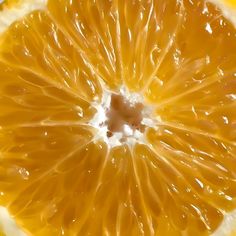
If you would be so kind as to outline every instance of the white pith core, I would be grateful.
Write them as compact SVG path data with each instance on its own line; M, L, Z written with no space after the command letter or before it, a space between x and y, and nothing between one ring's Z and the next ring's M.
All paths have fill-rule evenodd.
M97 112L94 116L89 123L92 126L97 129L96 139L100 139L105 141L110 148L124 144L124 143L132 147L136 143L140 143L145 144L145 130L149 127L154 127L156 122L152 119L151 119L153 111L152 107L144 105L143 106L141 113L142 118L139 124L145 128L142 131L138 129L134 129L129 123L122 124L122 126L119 131L110 132L109 127L109 119L108 115L107 115L112 108L111 104L112 100L112 96L116 95L122 97L127 103L131 107L137 104L145 104L144 100L140 94L134 93L130 93L125 87L121 87L119 93L115 94L105 89L102 91L104 91L101 103L97 103L93 104L97 110ZM126 112L127 107L124 106L124 112Z

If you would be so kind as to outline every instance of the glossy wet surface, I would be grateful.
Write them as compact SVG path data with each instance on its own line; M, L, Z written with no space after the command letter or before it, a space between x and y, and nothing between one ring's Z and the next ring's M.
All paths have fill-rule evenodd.
M34 12L14 25L2 36L0 51L0 151L0 204L7 207L19 224L34 236L85 235L196 235L207 235L217 229L222 221L225 213L235 209L236 183L235 173L236 133L236 65L236 30L213 5L199 1L128 1L88 0L74 1L59 0L56 5L54 0L49 0L47 10ZM100 104L105 89L117 93L124 84L129 91L140 94L144 100L143 106L151 106L155 108L155 126L145 130L145 143L138 143L132 147L128 144L111 148L99 135L99 130L89 124L97 112L95 104ZM140 113L135 109L138 118ZM122 109L118 109L120 116Z

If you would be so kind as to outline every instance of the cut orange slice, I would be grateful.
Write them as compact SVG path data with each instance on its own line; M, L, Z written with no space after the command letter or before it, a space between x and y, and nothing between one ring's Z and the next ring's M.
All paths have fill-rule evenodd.
M208 235L217 230L228 213L236 208L236 167L235 163L236 141L236 30L232 23L224 18L221 11L213 4L205 1L178 0L57 0L49 0L46 9L33 12L11 25L0 38L0 205L6 207L19 226L28 234L36 236L83 235L155 235L159 236Z

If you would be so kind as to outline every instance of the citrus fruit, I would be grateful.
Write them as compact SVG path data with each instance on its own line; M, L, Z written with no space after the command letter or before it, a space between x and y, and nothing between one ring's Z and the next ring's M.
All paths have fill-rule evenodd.
M236 208L236 167L235 163L236 139L236 30L232 21L225 18L220 9L215 4L198 0L79 0L48 0L45 9L36 10L13 22L0 36L0 112L0 205L6 207L19 226L29 235L39 236L80 235L155 235L159 236L208 235L218 230L228 214Z

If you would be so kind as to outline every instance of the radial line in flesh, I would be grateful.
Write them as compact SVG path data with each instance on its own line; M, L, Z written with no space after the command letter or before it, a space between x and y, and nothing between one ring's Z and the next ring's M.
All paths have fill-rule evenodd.
M210 134L212 133L208 133L198 130L196 130L192 128L178 124L176 124L172 122L163 122L163 121L158 124L160 126L165 126L179 130L192 133L198 135L204 136L205 137L214 139L222 142L227 143L231 145L236 146L236 142L224 139L223 138L216 135Z
M95 181L97 181L96 188L93 193L91 197L90 195L90 200L88 205L86 207L86 213L83 214L83 217L80 218L80 227L77 228L77 232L80 232L81 229L89 216L90 213L93 206L96 195L99 187L102 182L102 176L107 162L109 157L110 152L109 147L106 152L106 156L104 160L103 164L100 171L98 179Z
M25 186L24 187L17 195L18 196L22 194L23 194L24 191L34 183L35 183L54 171L56 171L56 168L62 163L69 158L84 147L89 144L93 142L94 140L95 139L91 139L91 140L80 146L78 146L64 157L59 160L55 165L51 166L48 170L44 172L31 182ZM13 203L17 198L17 197L12 201Z
M151 7L149 12L147 21L145 26L143 30L144 31L146 32L145 35L146 36L139 40L142 40L142 50L140 50L144 52L146 48L147 44L147 39L148 31L150 23L151 17L153 13L154 5L153 0L151 0ZM143 65L144 63L145 58L144 57L143 54L141 58L140 56L140 65Z
M147 212L147 208L145 203L144 200L143 191L141 187L140 179L138 175L137 170L136 162L133 157L134 157L134 155L133 151L129 146L129 148L131 155L132 164L134 173L135 180L137 184L139 193L141 197L142 206L146 214L146 219L151 235L154 236L155 233L152 222L152 218L150 214Z
M61 74L58 70L54 65L55 64L51 65L56 73L55 73L59 79L60 78L61 81L63 86L59 86L61 87L60 89L67 91L65 92L70 92L70 94L74 94L74 96L78 97L87 102L90 103L84 96L80 96L80 95L76 90L69 86L66 82L67 81L62 78L61 79ZM37 39L40 40L41 40L41 44L46 45L48 45L43 49L47 51L53 59L55 63L56 62L58 61L56 57L53 55L56 53L53 53L52 49L45 39L46 38L41 37L38 31L36 30L34 30L34 34L38 36ZM48 80L47 82L52 84L53 86L55 82L52 82L48 77L47 81ZM39 54L42 52L38 51ZM66 83L66 87L65 88L65 83ZM47 60L46 57L45 60ZM60 83L57 84L60 85ZM44 55L44 52L43 53Z
M157 109L159 107L165 106L163 105L169 104L185 96L200 90L206 88L208 86L212 85L220 80L224 79L225 78L235 72L235 69L231 69L233 70L228 71L226 75L225 73L224 76L220 77L219 78L217 73L216 73L208 77L207 78L208 82L202 83L201 83L197 86L187 90L187 91L184 92L171 97L164 100L156 105Z
M198 192L194 190L190 184L188 182L173 164L166 158L161 156L150 144L149 147L158 157L163 158L161 159L167 163L167 165L171 166L174 171L175 171L178 176L181 176L182 181L184 181L186 185L189 189L192 189L192 192L200 199L204 201L204 196L201 196ZM198 213L200 218L201 218L206 227L210 230L210 229L200 210L192 204L192 206L194 206ZM219 208L211 202L208 202L208 204L217 209ZM170 182L165 178L166 179L166 183ZM175 198L173 195L173 199L175 200ZM169 193L172 195L172 194L170 191ZM165 156L167 157L169 155ZM178 161L176 160L175 160L176 162ZM188 156L187 157L188 159ZM171 189L171 186L170 187Z
M66 87L61 85L60 83L56 82L44 75L35 70L33 70L28 67L18 64L13 64L12 62L6 61L2 58L0 58L0 61L4 63L5 64L10 64L14 66L14 67L19 69L23 71L29 72L34 75L35 75L41 79L42 80L54 87L60 90L62 90L68 94L76 98L78 98L86 102L79 94L70 89L66 88Z
M116 14L115 12L116 18L116 45L118 53L119 60L120 64L121 76L121 80L124 84L125 80L124 75L124 70L122 57L121 52L121 39L120 41L121 37L120 38L121 34L121 28L120 21L119 10L118 3L119 5L119 0L117 0L115 1L116 7Z
M182 0L181 3L179 14L179 18L175 28L173 32L172 31L172 35L167 44L165 48L160 56L160 57L157 64L156 65L153 72L152 73L147 79L145 84L143 88L142 87L141 92L143 95L148 88L152 82L155 77L155 76L164 60L169 51L173 45L174 43L175 38L180 26L183 19L183 15L184 5Z
M77 50L83 58L86 63L86 64L91 70L101 84L104 84L105 78L104 80L102 79L103 77L100 73L98 69L93 66L93 65L86 54L86 53L71 36L69 32L64 28L66 27L61 26L49 11L47 13L50 18L56 23L57 23L57 26L63 34L67 37Z

